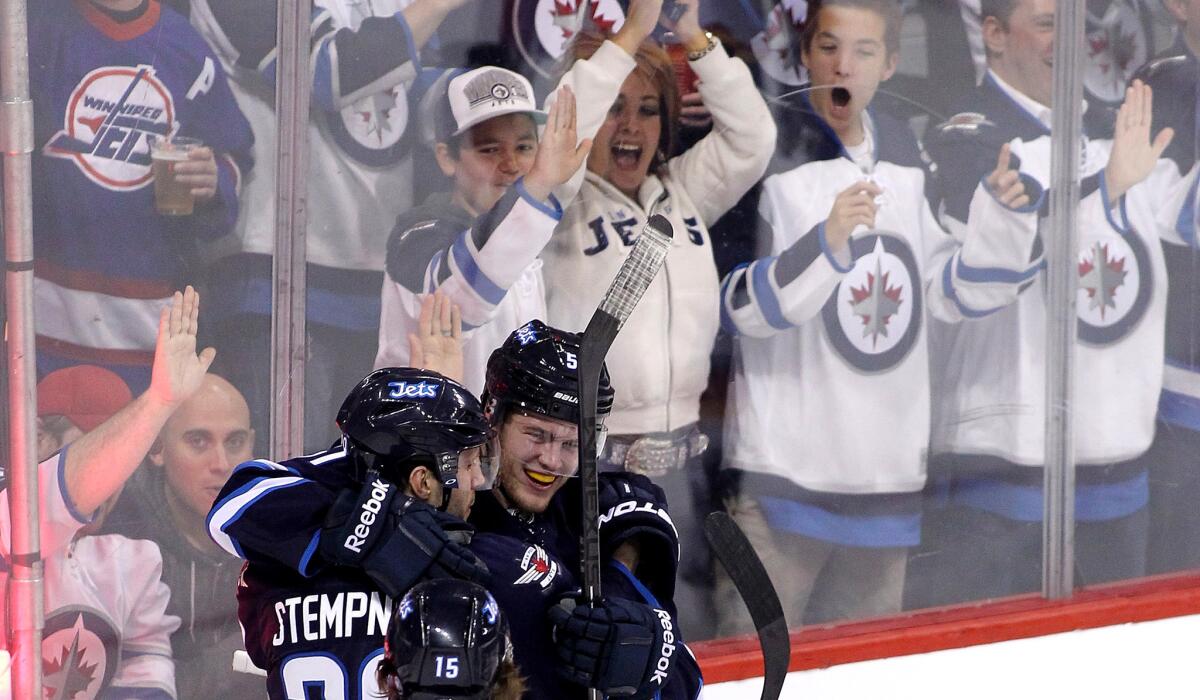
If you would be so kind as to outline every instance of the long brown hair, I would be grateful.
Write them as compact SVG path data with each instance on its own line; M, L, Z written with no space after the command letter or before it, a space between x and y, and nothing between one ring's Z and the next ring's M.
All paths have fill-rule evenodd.
M658 149L650 164L650 170L659 175L676 148L678 133L678 122L681 109L681 104L672 61L667 52L652 39L648 38L640 45L634 58L636 63L634 71L660 91L660 116L661 128ZM589 59L599 48L607 37L592 33L581 33L574 40L572 53L575 60Z

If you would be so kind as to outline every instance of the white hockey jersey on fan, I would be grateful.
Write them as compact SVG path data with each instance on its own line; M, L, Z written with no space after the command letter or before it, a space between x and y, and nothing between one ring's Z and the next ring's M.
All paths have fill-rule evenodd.
M1111 148L1111 141L1085 140L1081 175L1096 176L1097 186L1080 201L1079 218L1076 375L1073 405L1076 459L1081 464L1104 464L1131 459L1143 453L1151 443L1163 374L1165 312L1167 282L1159 231L1170 232L1182 196L1177 196L1173 209L1162 205L1180 180L1175 163L1162 159L1147 180L1132 188L1112 211L1106 208L1102 173ZM932 452L996 457L1019 464L1039 467L1044 461L1046 316L1045 277L1040 273L1017 302L978 323L949 326L933 321L931 332L935 361ZM1050 136L1011 140L1012 153L1020 158L1022 173L1049 184ZM969 219L987 216L972 203ZM1021 225L1037 226L1032 217Z
M784 154L794 145L796 166L768 177L763 183L758 210L771 236L770 255L734 269L722 283L722 300L726 329L739 334L725 440L727 467L779 476L810 490L846 494L913 492L923 487L930 416L929 363L925 326L927 314L951 322L984 315L1012 301L1021 282L1036 273L1028 265L1034 236L1015 222L1032 217L1035 204L1023 211L1006 210L979 184L973 202L990 214L975 221L960 245L937 225L925 196L926 177L914 139L903 124L874 113L868 124L877 160L870 177L883 190L873 230L858 229L845 250L833 255L825 241L824 224L836 195L865 175L806 103L785 114L795 123L781 125Z
M384 243L397 215L412 206L412 176L409 87L416 78L419 65L414 52L412 60L351 93L339 81L339 56L335 43L337 29L358 29L366 18L397 16L412 0L378 0L368 3L339 0L317 0L314 4L312 27L324 29L313 48L314 108L307 121L309 152L309 190L307 254L310 263L345 270L382 270ZM238 103L255 130L254 160L262 165L242 185L242 201L252 204L243 208L234 233L212 245L208 254L215 259L240 252L267 255L273 253L276 182L274 163L277 158L274 135L279 126L270 85L274 77L273 31L261 54L249 58L260 62L256 70L244 64L249 60L237 47L242 41L237 27L223 26L210 8L208 0L192 0L191 21L220 56ZM365 66L361 72L367 73L376 66Z
M44 559L45 626L43 633L43 685L50 697L90 698L115 697L161 700L176 697L170 636L180 625L179 618L165 613L170 592L161 580L162 560L156 545L146 540L132 540L120 535L74 536L88 522L71 504L62 482L66 450L38 465L42 548ZM0 491L0 586L5 592L5 604L0 611L5 630L11 629L4 617L7 606L11 525L6 492Z
M609 353L608 366L618 396L606 424L615 436L667 431L694 423L699 419L699 398L707 383L711 350L719 327L718 278L707 228L739 200L764 171L776 133L769 112L744 63L719 48L690 63L700 80L698 88L715 122L710 134L668 163L665 177L648 174L634 201L598 175L587 171L578 199L566 207L566 214L545 252L550 325L573 331L582 331L651 214L666 215L674 229L674 241L661 274L654 279ZM594 111L603 117L609 105L580 100L579 115Z

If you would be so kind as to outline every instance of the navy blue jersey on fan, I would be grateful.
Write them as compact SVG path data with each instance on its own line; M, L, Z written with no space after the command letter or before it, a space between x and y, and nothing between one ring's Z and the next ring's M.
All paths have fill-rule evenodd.
M35 287L38 312L39 370L85 361L105 365L121 373L134 388L147 386L160 308L173 291L191 279L192 247L196 238L214 238L231 230L238 212L238 182L251 163L252 134L229 89L223 70L207 45L183 17L151 0L129 14L107 14L86 1L47 0L29 5L30 82L33 96L36 149L33 160L35 238L38 256ZM215 152L218 171L217 193L211 202L197 204L194 216L162 217L155 210L148 137L170 133L199 138Z

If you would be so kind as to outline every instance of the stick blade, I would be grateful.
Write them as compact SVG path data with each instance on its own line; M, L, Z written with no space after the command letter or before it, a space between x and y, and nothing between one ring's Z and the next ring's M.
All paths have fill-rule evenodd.
M764 662L764 682L760 700L777 700L782 690L790 659L790 637L781 603L765 568L742 530L727 513L718 511L708 514L705 523L705 535L716 555L731 578L747 607L758 634Z

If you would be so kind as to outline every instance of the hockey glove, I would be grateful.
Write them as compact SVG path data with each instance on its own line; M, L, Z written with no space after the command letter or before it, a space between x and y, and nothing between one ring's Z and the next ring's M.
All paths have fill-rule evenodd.
M462 522L452 516L440 513L421 501L398 493L398 488L386 480L377 478L365 484L360 492L344 491L330 510L320 536L319 555L328 563L360 569L370 577L383 592L397 599L424 575L454 576L479 582L485 582L487 570L465 547L450 540L442 527L443 523Z
M639 551L639 565L635 574L661 600L672 600L679 557L679 536L668 511L665 492L644 475L625 472L610 472L599 474L599 502L601 547L604 560L608 560L622 543L636 538Z
M560 663L559 672L564 678L579 685L597 689L609 697L647 699L663 689L671 672L677 650L674 622L668 611L653 608L644 604L620 599L604 600L596 604L579 603L569 597L551 608L549 614Z

